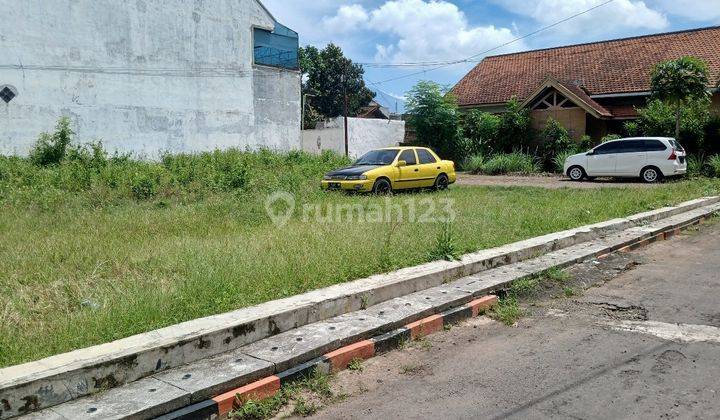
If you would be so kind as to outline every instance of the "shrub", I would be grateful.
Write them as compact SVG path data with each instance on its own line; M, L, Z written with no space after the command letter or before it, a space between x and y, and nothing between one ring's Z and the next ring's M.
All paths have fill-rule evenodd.
M622 136L615 134L609 134L601 138L601 144L610 141L620 139L622 138Z
M577 153L585 152L593 148L595 145L592 139L589 135L583 135L575 148Z
M552 118L548 118L545 126L540 135L542 155L541 154L542 163L546 169L553 169L554 165L554 160L558 154L564 154L569 151L574 151L576 146L566 129L556 120Z
M508 153L518 149L525 150L529 150L534 142L535 133L531 125L530 109L522 107L521 103L514 98L506 104L506 112L501 114L501 120L499 130L497 146L497 152L501 152Z
M500 151L501 147L498 142L500 128L502 121L501 117L497 115L477 110L471 110L462 118L462 128L463 136L466 140L466 152L471 155L480 154L490 154Z
M706 171L706 163L704 155L688 155L687 160L687 171L688 175L693 176L698 176L703 175Z
M29 156L31 161L36 165L43 166L58 164L62 161L66 154L68 148L75 134L70 127L70 119L66 117L62 117L58 122L54 133L49 133L43 132L31 151Z
M482 155L473 155L466 158L462 166L464 170L474 174L477 174L482 172L485 160Z
M720 155L714 155L707 159L707 165L709 169L710 175L716 177L720 177Z
M577 152L573 150L563 152L559 153L555 156L553 160L554 168L555 172L562 174L564 171L564 164L568 157L576 153Z
M535 157L518 152L515 152L507 154L499 154L492 157L483 165L482 172L489 175L494 175L512 173L519 173L526 174L537 173L540 169Z

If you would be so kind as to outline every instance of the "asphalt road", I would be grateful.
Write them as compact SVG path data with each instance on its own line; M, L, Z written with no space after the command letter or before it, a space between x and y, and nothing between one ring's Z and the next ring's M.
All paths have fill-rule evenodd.
M542 289L522 303L528 314L512 327L481 317L428 337L407 347L364 362L362 372L343 371L331 381L334 392L348 396L320 410L315 417L324 419L409 418L557 418L566 419L651 418L720 418L720 228L720 223L715 221L699 230L626 254L619 254L606 260L582 264L568 270L574 277L561 286L571 288L578 294L569 298L556 286Z

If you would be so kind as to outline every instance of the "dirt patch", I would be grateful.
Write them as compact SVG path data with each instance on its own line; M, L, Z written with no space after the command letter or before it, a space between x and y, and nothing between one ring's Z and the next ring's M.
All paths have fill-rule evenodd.
M583 189L604 188L652 188L663 184L645 184L639 180L627 179L598 178L590 182L575 182L571 181L567 178L555 175L537 175L533 176L511 175L500 175L496 176L480 175L474 175L466 173L458 173L457 185L466 186L521 186L538 187L551 189L566 188L579 188Z

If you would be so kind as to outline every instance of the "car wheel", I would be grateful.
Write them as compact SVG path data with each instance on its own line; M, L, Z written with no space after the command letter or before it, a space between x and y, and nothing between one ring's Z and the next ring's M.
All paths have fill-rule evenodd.
M375 182L372 192L375 194L380 195L386 195L392 193L392 188L390 182L386 179L380 179Z
M582 167L578 166L573 166L568 169L568 173L567 174L569 178L573 181L580 181L585 177L585 173Z
M446 174L440 174L436 179L434 186L434 189L438 191L445 190L447 189L449 184L449 180Z
M641 179L646 183L654 183L659 182L662 176L658 169L653 167L648 167L642 170Z

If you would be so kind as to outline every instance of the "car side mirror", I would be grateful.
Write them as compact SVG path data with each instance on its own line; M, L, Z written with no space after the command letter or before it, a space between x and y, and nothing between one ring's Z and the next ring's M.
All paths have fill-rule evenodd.
M591 150L587 152L586 155L591 156L589 155L593 155L595 154L593 150Z
M407 166L407 162L404 160L400 160L398 161L396 166L398 167L402 167Z

